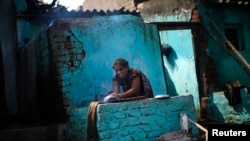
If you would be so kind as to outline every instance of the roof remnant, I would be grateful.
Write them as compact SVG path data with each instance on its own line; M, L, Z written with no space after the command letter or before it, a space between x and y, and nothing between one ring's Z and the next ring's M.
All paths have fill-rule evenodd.
M207 4L216 4L231 5L249 5L250 1L250 0L204 0L203 2Z

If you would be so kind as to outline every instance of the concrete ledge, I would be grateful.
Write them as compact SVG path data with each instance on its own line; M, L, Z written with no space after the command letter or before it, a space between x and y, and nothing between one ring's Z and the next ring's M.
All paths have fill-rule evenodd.
M115 103L103 104L98 105L97 110L97 127L99 140L102 141L108 140L111 141L123 140L146 141L151 141L160 136L167 133L181 129L180 120L180 113L185 113L188 117L194 121L198 121L197 120L194 103L192 95L184 95L180 96L172 97L169 99L146 99L134 101L126 102ZM192 131L193 135L198 134L198 130L196 127L189 123L189 127L192 127Z

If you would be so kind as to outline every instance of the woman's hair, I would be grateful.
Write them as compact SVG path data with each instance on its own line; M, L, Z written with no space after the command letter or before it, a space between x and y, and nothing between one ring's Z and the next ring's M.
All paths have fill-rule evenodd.
M117 58L114 62L113 66L112 67L114 70L115 66L115 65L119 65L123 67L129 67L128 61L122 58Z

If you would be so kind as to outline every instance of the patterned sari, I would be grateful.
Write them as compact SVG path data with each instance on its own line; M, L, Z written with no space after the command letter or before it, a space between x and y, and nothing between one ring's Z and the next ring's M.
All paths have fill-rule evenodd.
M119 83L123 90L125 92L131 88L132 84L132 80L137 76L141 77L140 78L140 93L134 96L145 96L147 98L152 98L154 97L151 85L148 79L145 74L140 71L139 69L129 68L128 73L128 77L124 78L120 78L119 75L116 74L113 78L113 81L117 81Z

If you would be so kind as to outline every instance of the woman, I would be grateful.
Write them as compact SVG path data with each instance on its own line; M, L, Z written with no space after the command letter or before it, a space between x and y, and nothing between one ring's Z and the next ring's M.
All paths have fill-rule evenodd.
M116 59L112 67L116 73L114 77L113 78L113 93L109 94L112 96L115 96L121 98L119 99L126 98L140 96L145 96L146 98L150 98L154 97L153 94L152 88L148 79L140 70L132 68L129 68L129 66L128 61L122 58L117 58L119 59ZM122 91L120 91L120 90L120 85L122 89Z

